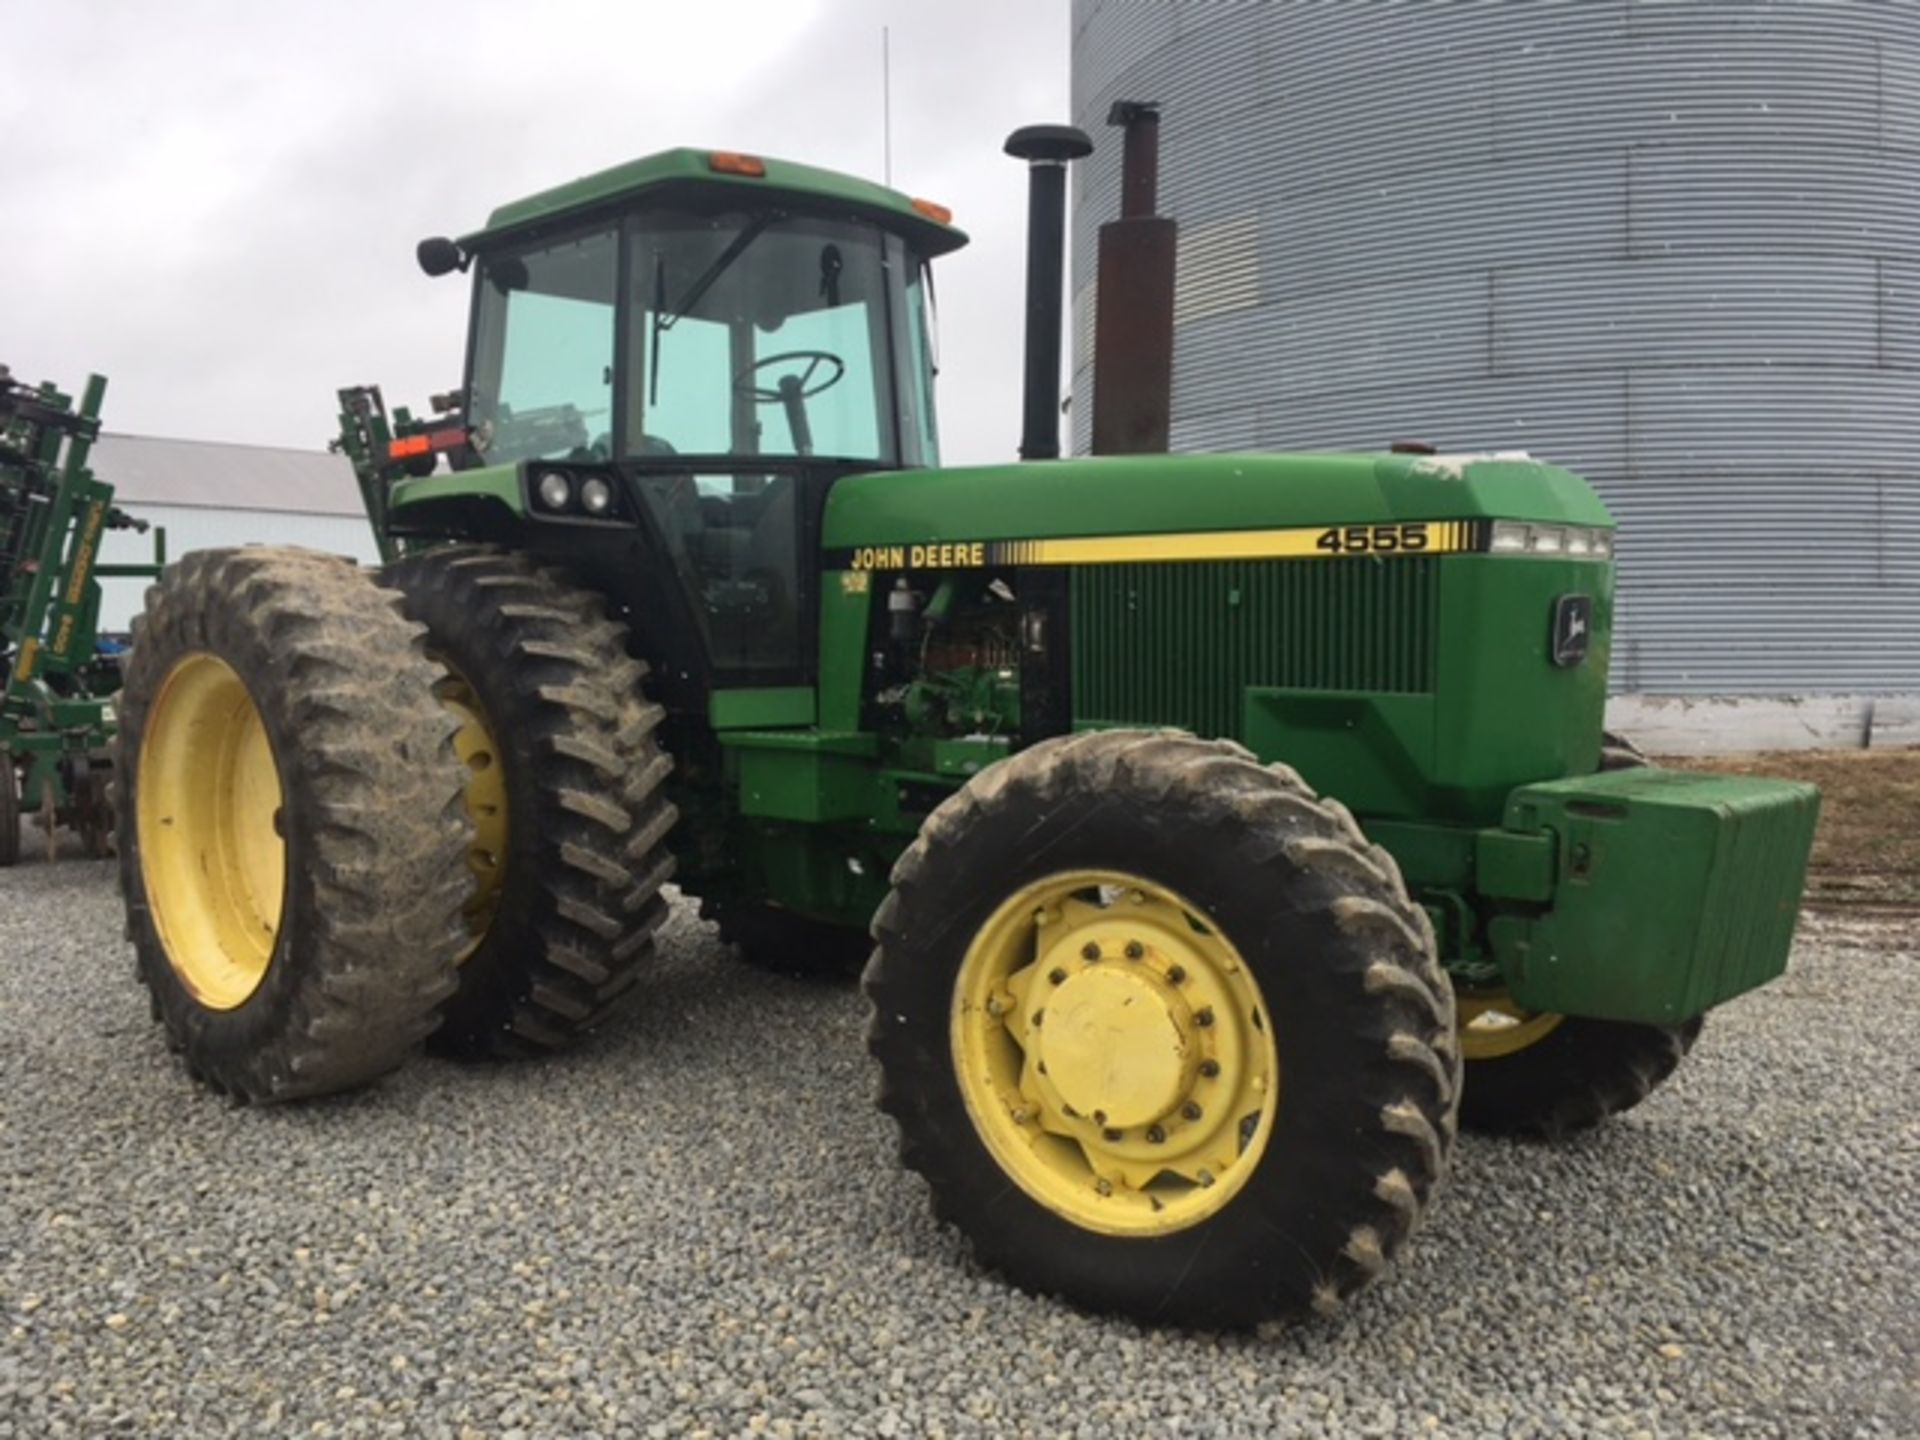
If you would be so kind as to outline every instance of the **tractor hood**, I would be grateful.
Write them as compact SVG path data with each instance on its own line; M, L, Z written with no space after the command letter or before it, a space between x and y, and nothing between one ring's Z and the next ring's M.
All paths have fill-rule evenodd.
M849 476L833 486L821 539L829 551L871 546L1374 524L1383 522L1505 520L1610 528L1614 520L1587 484L1569 471L1521 455L1248 455L1110 457Z

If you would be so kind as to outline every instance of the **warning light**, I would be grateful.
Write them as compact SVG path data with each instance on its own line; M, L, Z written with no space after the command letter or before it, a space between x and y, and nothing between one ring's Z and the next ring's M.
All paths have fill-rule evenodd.
M734 152L715 151L708 154L709 167L713 172L761 179L766 173L764 161L756 156Z

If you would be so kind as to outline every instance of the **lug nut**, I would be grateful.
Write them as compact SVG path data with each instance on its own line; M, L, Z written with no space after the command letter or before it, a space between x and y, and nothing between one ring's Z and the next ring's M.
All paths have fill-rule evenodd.
M987 1013L996 1018L1004 1016L1009 1008L1006 1002L999 995L992 995L987 999L986 1006Z
M1210 1171L1202 1169L1198 1172L1196 1177L1199 1184L1203 1188L1211 1187L1214 1183L1214 1178Z
M1063 984L1067 977L1067 973L1064 969L1056 967L1049 974L1049 982L1056 986Z
M1156 1124L1149 1127L1146 1133L1146 1139L1153 1144L1164 1143L1166 1136L1164 1129L1160 1125Z
M1015 1108L1011 1113L1011 1118L1016 1125L1024 1126L1032 1120L1032 1113L1026 1106Z
M1214 1014L1210 1007L1203 1007L1194 1016L1195 1024L1203 1028L1210 1027L1214 1022Z
M1167 970L1167 979L1172 983L1177 985L1183 983L1187 977L1187 972L1183 966L1176 964Z
M1202 1109L1197 1103L1190 1101L1183 1105L1181 1111L1183 1118L1189 1121L1198 1121L1202 1116Z
M1199 1074L1207 1079L1216 1078L1220 1072L1220 1065L1216 1060L1208 1059L1201 1062L1198 1068Z
M1129 960L1141 960L1145 954L1145 947L1138 940L1131 940L1126 944L1124 953Z
M1107 1180L1103 1178L1095 1180L1095 1192L1103 1197L1110 1196L1112 1192L1112 1184Z
M1083 958L1089 961L1098 961L1101 957L1101 948L1097 943L1089 941L1083 947L1081 953Z

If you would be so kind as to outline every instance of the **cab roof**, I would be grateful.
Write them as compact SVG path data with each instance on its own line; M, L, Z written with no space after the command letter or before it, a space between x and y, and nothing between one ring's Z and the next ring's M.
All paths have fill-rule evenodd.
M709 190L740 189L745 202L782 196L856 211L910 238L926 255L940 255L966 244L966 233L920 210L909 195L853 176L785 160L748 156L765 167L763 176L716 169L713 156L733 153L680 147L639 158L501 206L492 212L484 228L460 238L462 249L473 250L532 226L570 214L637 199L650 193L696 186Z

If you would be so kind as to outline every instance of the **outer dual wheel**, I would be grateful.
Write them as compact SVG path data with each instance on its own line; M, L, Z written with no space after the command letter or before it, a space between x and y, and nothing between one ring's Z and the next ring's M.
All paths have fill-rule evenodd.
M449 719L434 700L422 629L402 617L396 600L344 561L303 551L255 548L191 553L152 587L120 697L116 799L121 883L139 971L172 1044L198 1078L240 1100L278 1100L348 1088L396 1067L434 1026L461 946L466 837Z
M1147 1319L1207 1326L1244 1323L1309 1307L1325 1312L1380 1273L1412 1231L1451 1150L1458 1071L1451 997L1424 914L1409 902L1390 858L1368 844L1341 806L1318 800L1289 770L1262 766L1238 746L1170 734L1118 730L1043 743L992 767L935 812L893 873L894 890L875 918L869 1044L882 1069L882 1106L900 1125L903 1161L928 1179L936 1212L965 1231L981 1259L1026 1287Z
M1585 1130L1641 1102L1672 1074L1693 1045L1703 1025L1700 1017L1674 1027L1605 1021L1524 1009L1502 988L1464 990L1459 994L1460 1047L1467 1070L1459 1115L1463 1124L1478 1131L1553 1139ZM1603 736L1601 770L1643 767L1647 761L1629 740L1609 732Z

